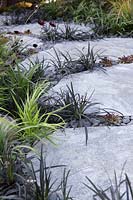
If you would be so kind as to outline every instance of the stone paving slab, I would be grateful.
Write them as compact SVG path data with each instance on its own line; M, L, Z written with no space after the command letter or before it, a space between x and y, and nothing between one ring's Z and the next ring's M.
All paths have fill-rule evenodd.
M121 112L125 115L133 115L133 89L132 91L133 85L133 64L120 64L112 67L108 69L106 74L101 71L95 71L91 73L87 72L80 73L78 74L74 74L67 77L65 77L53 88L51 93L59 92L61 90L59 89L66 90L66 85L70 85L71 81L73 84L74 90L80 94L83 95L87 92L88 96L94 91L93 98L92 96L92 101L98 102L101 103L100 107L103 108L108 108L115 109Z
M120 175L123 165L126 161L125 169L124 170L129 176L132 182L133 175L132 171L133 161L133 126L125 126L123 127L115 127L107 128L109 127L95 128L88 128L89 135L88 136L88 146L85 145L85 134L83 128L79 128L74 130L69 128L65 130L65 134L59 131L58 131L54 137L54 141L56 142L56 146L53 146L53 144L47 144L47 162L49 165L64 164L68 166L66 168L71 170L69 181L69 185L73 185L72 196L75 197L75 200L85 200L92 199L91 193L87 191L82 182L86 182L85 176L87 176L91 179L98 185L102 186L106 188L108 184L108 176L113 177L114 170L116 170L117 174ZM52 172L60 179L64 170L59 169Z

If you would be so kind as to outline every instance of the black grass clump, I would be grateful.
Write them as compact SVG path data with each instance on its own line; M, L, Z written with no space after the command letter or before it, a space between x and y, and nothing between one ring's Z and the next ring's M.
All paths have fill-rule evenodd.
M65 165L61 165L47 166L46 161L46 160L43 155L43 144L41 147L41 153L39 157L38 158L39 164L39 168L37 171L35 168L32 162L31 161L32 171L32 177L33 183L35 190L35 200L53 200L51 199L60 200L72 200L71 196L70 198L71 186L69 189L68 184L68 180L70 171L66 171L66 169L64 169L63 176L60 182L58 179L59 178L53 179L53 175L52 170L59 168L65 167Z
M69 52L64 53L60 51L57 51L54 47L53 49L55 54L54 56L51 54L50 54L52 58L49 61L49 67L50 67L54 68L53 79L58 80L59 80L65 76L73 73L77 71L74 68L74 62L70 54L69 53Z
M56 24L54 27L50 26L50 23L49 25L45 25L42 29L41 35L41 39L44 41L49 41L53 42L61 40L60 39L58 33L58 27Z
M71 185L68 189L68 179L70 174L70 170L67 171L65 168L64 171L62 179L60 186L61 192L63 198L61 199L59 197L59 200L74 200L75 199L70 196L72 187Z
M44 110L48 108L49 109L50 108L53 110L57 110L57 112L66 123L66 127L76 128L79 127L84 127L85 129L86 139L86 143L87 145L88 137L88 131L87 127L92 125L92 119L94 120L97 116L99 114L99 110L96 109L96 106L100 104L96 102L93 102L91 99L93 95L94 91L88 98L86 93L85 96L80 95L79 93L75 93L72 82L69 88L68 84L67 86L67 90L65 91L61 90L57 95L49 100L49 103L41 106ZM55 115L54 118L50 118L51 122L51 123L56 120ZM88 115L87 113L86 115L88 109L89 111Z
M61 29L60 27L60 33L59 33L61 38L65 40L70 40L71 41L75 40L79 40L82 38L79 37L78 39L78 35L81 35L82 31L80 30L76 27L72 27L68 24L65 24L64 27L64 29Z
M30 73L31 73L32 78L31 79L32 82L35 83L42 81L46 79L45 73L48 68L48 67L45 63L45 59L43 58L42 62L41 60L40 62L38 57L35 61L36 62L32 62L30 59L29 69L27 70L26 68L25 71L26 71Z
M82 123L80 122L83 120L81 119L86 117L85 111L90 108L100 103L95 103L91 101L91 100L93 93L93 92L88 98L86 93L84 96L83 96L78 93L75 93L72 82L69 88L68 84L67 87L67 91L62 91L62 89L58 95L59 99L56 102L58 103L56 104L61 106L59 107L65 107L63 112L64 112L62 117L67 118L71 123L74 120L78 121L77 122L77 126L81 126ZM94 112L95 113L90 113L90 116L93 115L97 114Z
M89 31L83 31L78 28L73 26L73 27L71 26L67 23L65 23L63 28L60 28L58 24L53 23L51 27L51 23L47 24L49 25L44 25L43 29L42 27L41 39L44 41L48 41L57 42L66 40L69 41L79 41L79 40L83 41L92 39L96 39L97 38L95 34L90 34Z
M73 26L74 27L70 26L67 22L65 25L64 23L64 28L60 29L62 28L59 29L59 34L60 38L64 39L62 40L77 41L75 40L79 41L79 40L83 41L88 40L95 39L95 38L94 34L90 34L89 31L82 31L82 30L78 28Z
M123 177L121 175L119 179L116 173L115 171L114 174L114 182L111 181L111 179L109 179L110 184L108 188L104 189L103 189L100 187L99 187L92 182L92 180L87 177L86 176L87 181L88 182L83 184L88 188L88 190L93 192L93 199L96 200L133 200L133 189L131 183L127 174L125 174L125 178L121 178Z
M62 53L64 52L58 51L54 48L53 48L55 56L50 53L51 59L49 59L49 62L48 67L53 69L53 71L50 75L51 80L58 80L58 81L63 78L63 77L71 74L78 73L85 71L92 72L95 70L100 70L105 73L106 71L103 64L99 61L99 59L101 56L99 52L99 51L94 52L94 48L91 48L89 43L88 42L87 53L84 52L84 47L81 52L78 48L78 52L79 54L77 59L73 59L70 53L68 52Z
M34 195L34 189L30 182L28 182L29 176L30 178L31 170L27 163L29 162L27 159L19 155L16 155L19 154L18 151L15 156L15 154L13 155L12 155L8 153L8 159L4 162L2 163L3 160L1 160L0 167L0 199L4 199L17 200L23 199L30 200Z
M60 181L58 177L55 179L53 179L53 171L57 168L62 168L66 167L65 165L61 165L47 166L46 161L46 160L43 155L43 146L42 144L40 156L36 154L32 156L21 157L16 154L16 160L14 157L10 160L7 161L12 161L14 162L6 163L0 163L0 199L21 200L54 200L52 199L59 200L72 200L70 192L71 192L71 186L69 189L68 184L68 180L70 171L66 171L66 169L64 169L63 175ZM36 167L33 163L36 158L39 162L39 168L36 169ZM21 156L24 155L24 150Z
M79 58L77 60L77 64L83 67L84 71L89 70L89 71L93 71L98 69L99 71L99 69L105 72L105 70L99 62L98 60L101 56L101 53L98 51L94 52L94 48L92 48L90 47L90 43L88 43L87 52L87 53L84 52L85 46L82 50L81 52L78 48L79 56Z

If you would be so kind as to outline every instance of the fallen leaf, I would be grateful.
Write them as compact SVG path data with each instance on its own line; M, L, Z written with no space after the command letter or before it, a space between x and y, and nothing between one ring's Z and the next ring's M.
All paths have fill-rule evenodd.
M33 4L31 2L27 2L23 1L15 4L17 7L24 8L31 8Z
M31 29L26 29L28 30L24 31L24 34L31 34L33 33L29 30Z

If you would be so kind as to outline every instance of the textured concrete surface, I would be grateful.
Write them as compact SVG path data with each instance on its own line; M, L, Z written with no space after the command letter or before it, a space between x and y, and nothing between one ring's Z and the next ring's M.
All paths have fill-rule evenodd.
M106 188L108 184L108 175L112 180L114 171L115 169L119 177L123 166L126 161L126 163L124 171L129 175L131 181L132 181L133 175L132 171L133 161L133 126L124 126L122 127L115 127L109 128L105 127L99 128L89 128L88 131L89 132L88 139L88 146L85 145L85 134L83 128L79 128L74 130L72 129L66 129L65 133L58 131L52 140L56 142L56 146L49 144L47 146L47 163L50 165L64 164L67 166L66 168L71 170L69 181L69 185L73 185L72 193L71 193L73 197L77 200L87 200L91 195L82 183L87 181L86 180L85 176L87 176L94 181L97 185L102 186ZM60 168L53 171L55 177L62 178L63 169Z

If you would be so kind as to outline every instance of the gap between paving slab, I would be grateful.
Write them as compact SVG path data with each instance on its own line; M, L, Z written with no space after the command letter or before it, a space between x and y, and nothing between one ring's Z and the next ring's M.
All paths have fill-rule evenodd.
M82 48L84 48L84 52L88 52L87 51L88 42L90 42L92 48L93 46L94 48L94 52L97 52L103 56L108 56L113 59L115 60L119 57L125 55L129 55L133 54L133 39L131 38L104 38L104 39L92 41L68 41L57 43L52 45L51 43L50 45L50 49L42 51L41 51L36 55L32 55L30 58L30 60L35 61L37 57L41 62L45 57L45 59L49 59L50 58L49 51L52 55L56 55L51 47L54 46L55 49L60 51L64 53L68 51L74 60L75 59L77 58L77 54L79 54L79 51L78 53L77 49L82 50ZM23 63L28 66L28 59L26 59Z

